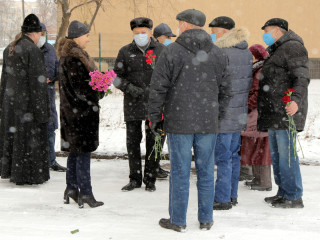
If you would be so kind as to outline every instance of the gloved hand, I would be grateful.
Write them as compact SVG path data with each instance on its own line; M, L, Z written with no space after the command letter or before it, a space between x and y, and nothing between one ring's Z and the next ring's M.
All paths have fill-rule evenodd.
M144 90L142 88L134 86L133 84L128 84L126 88L126 93L128 93L132 95L132 96L136 98L139 97L139 96L144 94Z
M151 130L155 137L159 136L160 138L163 132L161 129L161 122L153 122L149 121L149 126Z

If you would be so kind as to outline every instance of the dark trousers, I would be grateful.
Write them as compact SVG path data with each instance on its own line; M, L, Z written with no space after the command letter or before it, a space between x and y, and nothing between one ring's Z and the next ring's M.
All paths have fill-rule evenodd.
M56 161L55 144L55 131L49 131L48 129L48 137L49 153L49 164L50 166L54 165Z
M126 142L128 154L129 162L130 174L129 176L131 182L133 180L138 182L138 184L142 184L142 175L141 152L140 145L142 138L142 120L136 121L126 121ZM146 184L150 182L155 183L156 179L156 175L159 165L160 155L155 160L155 154L156 153L152 152L155 141L154 135L148 126L148 121L146 121L145 126L146 144L146 148L145 165L143 182ZM162 146L164 141L164 136L162 140Z
M91 153L69 153L67 161L67 170L66 177L67 187L70 189L80 189L80 193L84 195L91 195L92 193L91 179L90 172L90 163Z

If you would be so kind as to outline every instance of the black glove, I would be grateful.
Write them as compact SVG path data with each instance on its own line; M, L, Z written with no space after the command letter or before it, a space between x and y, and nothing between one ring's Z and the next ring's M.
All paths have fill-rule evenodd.
M139 96L144 94L144 90L142 88L134 86L133 84L128 84L126 88L126 93L127 93L131 94L134 98L140 97Z

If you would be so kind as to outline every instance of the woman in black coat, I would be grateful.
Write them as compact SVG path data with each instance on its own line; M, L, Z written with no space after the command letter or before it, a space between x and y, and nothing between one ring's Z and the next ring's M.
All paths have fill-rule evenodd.
M34 14L30 14L25 19L20 33L12 43L5 49L4 54L3 70L1 77L0 102L0 172L1 178L9 179L18 185L29 184L41 184L49 179L48 146L47 147L48 135L47 126L49 119L49 113L48 92L46 80L46 72L43 55L40 50L36 45L39 40L41 33L41 28L39 20Z
M99 144L99 104L98 106L99 97L98 92L92 90L89 84L89 72L97 70L93 60L84 49L89 41L89 28L84 24L74 20L70 25L68 31L68 37L61 40L58 47L58 54L60 58L59 64L60 104L61 140L61 150L69 152L67 163L67 170L66 179L67 187L64 194L64 202L68 204L70 196L77 203L81 209L86 202L91 207L97 207L103 205L103 202L97 202L94 197L92 191L90 171L90 164L91 152L96 150Z

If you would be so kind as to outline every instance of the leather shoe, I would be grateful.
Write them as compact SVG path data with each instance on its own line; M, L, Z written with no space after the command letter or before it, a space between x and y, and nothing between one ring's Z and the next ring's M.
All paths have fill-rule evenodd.
M279 208L303 208L304 206L302 199L303 198L300 198L296 200L291 200L284 198L281 199L277 201L272 202L272 207Z
M56 162L51 166L50 165L50 169L54 171L61 172L66 172L67 170L67 168L62 166Z
M210 230L213 225L213 221L212 221L208 223L201 223L200 221L200 229L203 230Z
M145 190L151 192L157 191L156 190L156 188L154 183L150 182L146 184Z
M284 197L277 195L271 197L267 197L263 200L267 203L272 203L280 200Z
M161 168L160 167L158 172L157 170L157 176L155 176L159 179L164 179L168 177L168 172Z
M214 202L213 209L214 210L228 210L232 208L232 206L231 202L222 203L216 202Z
M139 183L135 181L131 181L120 190L125 191L131 191L135 189L136 188L140 188L141 186L141 184L137 184Z
M186 225L181 226L177 225L174 224L170 222L170 219L166 219L162 218L161 220L160 218L159 225L164 228L173 230L179 232L185 232L186 230Z

